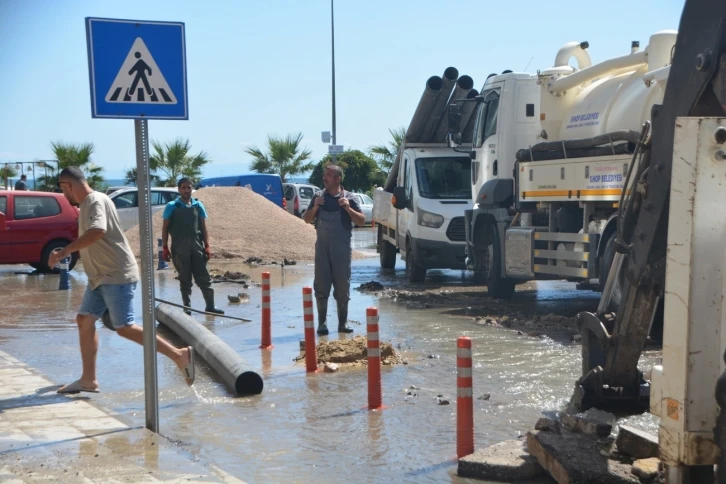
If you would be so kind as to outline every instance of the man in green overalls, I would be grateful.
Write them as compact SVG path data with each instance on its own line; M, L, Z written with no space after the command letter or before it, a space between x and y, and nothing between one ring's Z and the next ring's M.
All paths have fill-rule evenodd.
M225 314L222 310L215 308L214 301L214 291L211 287L211 279L207 267L207 262L211 256L211 251L206 223L207 213L202 203L198 200L191 197L192 191L192 181L185 177L179 180L178 189L180 196L166 205L163 215L164 220L162 229L163 249L162 257L167 261L171 259L178 273L183 304L187 309L190 305L192 285L192 275L197 285L201 290L206 304L205 311L218 314ZM171 234L172 248L170 253L167 242ZM192 311L184 311L190 315Z
M352 223L361 226L365 223L365 217L353 196L341 187L343 172L339 166L330 164L325 169L323 179L325 190L314 195L304 216L305 223L315 223L317 236L315 248L315 269L314 288L318 312L318 335L328 335L329 331L326 324L328 302L331 286L335 289L333 294L337 304L338 314L338 333L350 333L354 331L347 326L348 304L350 297Z

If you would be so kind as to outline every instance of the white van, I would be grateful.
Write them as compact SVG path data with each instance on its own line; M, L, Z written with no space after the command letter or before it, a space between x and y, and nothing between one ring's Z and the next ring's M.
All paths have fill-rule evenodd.
M395 268L396 253L400 252L405 261L407 278L413 282L424 281L427 269L466 269L464 210L472 209L471 186L471 171L472 161L468 153L458 152L441 144L408 144L403 149L395 187L391 193L378 188L374 193L373 218L378 226L378 246L381 268Z
M296 216L301 217L307 209L315 193L319 192L322 190L316 186L308 184L284 183L283 186L283 191L287 206L287 211Z

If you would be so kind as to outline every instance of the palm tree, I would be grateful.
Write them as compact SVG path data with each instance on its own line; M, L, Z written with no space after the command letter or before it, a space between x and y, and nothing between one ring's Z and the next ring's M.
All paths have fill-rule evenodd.
M388 129L393 139L386 144L375 145L370 147L369 152L371 156L375 157L380 167L384 172L388 172L393 165L405 137L406 130L403 126L396 129Z
M190 139L184 139L178 138L172 142L163 145L157 141L152 141L152 145L155 153L149 158L150 172L160 172L153 175L159 182L159 186L176 186L177 180L181 177L188 177L196 181L201 177L202 167L211 161L206 153L201 151L195 155L190 155L191 147Z
M7 189L9 182L5 181L17 176L17 171L14 166L7 163L0 166L0 181Z
M90 158L95 149L93 143L82 143L78 144L66 143L59 141L51 142L52 150L57 161L59 170L72 166L77 166L83 171L88 183L91 188L100 189L104 186L104 180L102 174L103 168L94 164ZM58 180L58 175L52 165L46 163L45 168L45 175L38 178L36 185L43 186L55 187Z
M300 151L300 144L303 137L302 132L295 135L288 135L285 139L267 135L268 154L263 153L259 148L255 147L246 148L245 152L253 157L251 168L254 172L279 174L284 183L288 176L292 176L309 171L313 168L314 164L310 162L306 163L304 162L309 159L312 152L307 149Z
M124 180L126 184L131 184L137 187L138 181L137 167L126 169L124 176ZM154 184L159 182L159 177L154 174L150 173L149 177L151 182L149 183Z

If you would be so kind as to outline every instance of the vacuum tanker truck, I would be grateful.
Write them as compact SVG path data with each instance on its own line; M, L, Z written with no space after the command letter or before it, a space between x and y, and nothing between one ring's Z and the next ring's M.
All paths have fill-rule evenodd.
M465 241L464 212L472 207L470 178L471 174L470 142L467 150L452 148L446 144L448 129L447 105L460 100L474 98L478 93L473 87L474 83L471 77L464 75L459 77L457 69L449 66L442 75L429 78L384 187L374 192L373 218L378 226L378 249L381 267L393 269L399 252L405 261L406 275L411 282L424 281L428 269L465 269ZM474 104L469 103L469 109L464 114L464 126L471 125L464 135L471 139Z
M531 74L506 71L500 75L491 75L485 82L480 95L470 102L460 102L449 109L449 146L458 147L462 135L458 119L468 104L475 104L471 150L473 207L465 212L466 263L469 269L483 273L490 293L499 298L511 297L517 283L538 279L563 279L579 282L578 288L602 289L616 252L617 211L629 175L633 169L634 149L639 140L643 124L650 119L652 105L662 101L677 33L663 30L651 36L647 48L640 50L639 42L633 42L625 55L592 65L587 42L570 42L560 49L551 68ZM611 300L614 307L620 303L620 285L616 282Z

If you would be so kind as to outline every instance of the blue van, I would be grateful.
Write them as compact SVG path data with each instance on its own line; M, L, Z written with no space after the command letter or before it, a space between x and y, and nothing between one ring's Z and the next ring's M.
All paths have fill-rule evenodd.
M275 204L286 209L286 202L283 193L283 188L281 178L278 174L265 174L255 173L251 174L206 178L200 180L196 187L198 189L205 187L223 187L238 186L251 188L254 192L263 196Z

